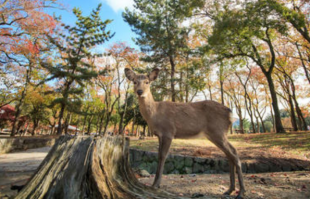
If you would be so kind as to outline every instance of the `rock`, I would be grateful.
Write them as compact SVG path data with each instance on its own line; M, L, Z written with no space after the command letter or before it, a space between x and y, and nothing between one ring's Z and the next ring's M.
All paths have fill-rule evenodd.
M142 161L143 155L144 155L144 151L134 150L133 149L134 153L134 156L133 154L134 160L135 161L139 161L137 162Z
M259 173L268 172L269 170L269 165L265 163L260 163L256 164L255 168L257 169L255 169L257 173Z
M166 162L164 168L164 172L162 173L167 174L173 171L174 169L175 171L175 168L173 162Z
M129 159L131 166L133 162L133 153L130 152L129 155Z
M229 172L229 168L228 161L223 159L222 159L218 161L219 167L221 171L225 172Z
M247 163L245 162L243 162L241 166L242 170L243 173L247 173Z
M185 157L184 163L186 167L191 167L193 164L193 158L189 157Z
M282 170L281 166L280 166L276 164L270 164L269 166L269 170L272 172L277 172L282 171Z
M184 171L186 174L191 174L192 172L192 168L190 167L186 167L185 166Z
M283 165L282 166L282 171L291 171L291 166L287 164Z
M214 170L219 170L218 161L219 160L211 160L210 163L211 169Z
M194 162L203 164L204 163L206 162L206 159L197 157L195 159L194 157Z
M185 160L184 156L174 156L174 161L173 159L175 167L175 168L179 170L183 168L185 164L184 158Z
M200 163L194 163L192 171L194 173L200 173L204 172L204 165L203 165Z
M218 172L215 170L208 170L203 172L205 173L203 174L216 174Z
M143 170L139 170L139 175L142 177L150 177L150 173L146 170L142 169Z
M195 193L190 197L193 198L199 198L204 197L204 195L199 193Z
M205 164L204 167L204 171L206 171L211 170L211 166L209 164Z
M151 174L155 174L156 172L158 163L155 161L154 161L150 163L149 166L149 171Z
M171 172L171 174L179 174L181 173L177 170L173 170L175 171Z
M146 163L142 163L138 165L138 167L141 171L142 170L146 169L147 165Z
M255 164L253 163L248 163L247 166L247 172L250 173L256 173L256 171Z

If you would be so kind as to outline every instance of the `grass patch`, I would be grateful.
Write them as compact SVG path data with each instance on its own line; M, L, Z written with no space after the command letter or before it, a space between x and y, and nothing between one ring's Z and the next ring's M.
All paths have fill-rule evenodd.
M275 149L279 149L283 150L288 153L296 154L301 155L305 157L310 158L310 132L308 131L306 132L292 132L284 134L269 133L257 134L233 135L228 136L229 141L238 149L242 148L246 148L249 150L257 148L261 150ZM201 139L174 139L172 143L170 151L175 151L190 150L194 151L200 148L202 149L207 147L215 147L212 143L205 138ZM132 140L130 144L132 148L148 151L158 152L158 142L157 138L148 138L144 140Z
M245 142L253 144L257 144L268 148L275 147L279 147L283 149L295 152L308 152L309 154L310 148L310 131L305 131L307 132L293 132L282 134L270 133L258 134L236 135L229 136L229 140L233 142L236 141L241 142Z

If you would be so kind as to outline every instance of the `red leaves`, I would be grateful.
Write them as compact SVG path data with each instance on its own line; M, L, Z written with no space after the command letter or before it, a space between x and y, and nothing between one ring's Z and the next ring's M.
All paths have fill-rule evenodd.
M31 1L25 0L17 0L15 1L9 1L8 3L4 4L0 12L0 13L5 20L5 26L0 26L0 40L6 45L2 45L0 49L9 54L11 53L24 55L29 56L30 54L30 58L35 58L40 51L40 47L47 39L42 35L47 34L52 34L56 26L56 22L53 17L46 13L43 9L43 0L35 0ZM33 41L33 38L36 38L36 42Z

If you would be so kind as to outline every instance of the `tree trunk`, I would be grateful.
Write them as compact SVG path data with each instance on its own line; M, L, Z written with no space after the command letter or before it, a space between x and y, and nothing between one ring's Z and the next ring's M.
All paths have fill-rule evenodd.
M175 65L174 60L172 56L169 56L169 59L171 67L171 76L170 74L171 80L171 98L172 102L175 102L176 100L175 85Z
M103 114L98 118L100 118L99 123L99 130L98 128L99 135L102 135L102 131L104 118L104 114Z
M275 127L276 133L285 133L285 131L282 124L281 119L280 113L278 105L278 102L274 85L271 75L271 73L269 74L270 73L266 74L265 75L267 79L270 93L272 101L272 105L274 113Z
M306 77L310 85L310 75L306 66L304 62L303 57L300 50L297 41L295 44L298 51L298 52L302 66L304 70L305 74Z
M16 128L18 127L16 127L21 111L21 107L24 103L24 102L27 92L29 80L29 70L27 70L26 79L25 87L24 88L21 94L21 96L18 102L18 103L15 108L16 110L14 116L14 118L12 126L11 135L9 136L14 137L16 133Z
M257 133L260 133L260 123L258 117L259 116L254 117L256 118L257 128Z
M33 126L32 133L31 133L33 137L35 134L35 132L37 128L39 125L39 121L37 120L33 120Z
M88 119L87 133L88 134L90 134L90 131L93 118L93 115L91 115Z
M295 87L294 82L291 81L292 97L293 100L295 104L296 110L298 117L299 121L301 124L301 130L307 130L307 125L305 119L299 106L299 104L297 100Z
M289 107L290 107L290 111L291 123L294 130L295 131L297 131L298 130L296 118L295 113L293 102L292 97L289 93L288 99Z
M72 116L72 114L68 112L67 115L65 122L64 128L65 130L65 134L68 134L68 129L71 122Z
M86 198L107 199L111 199L124 198L128 199L139 198L178 198L171 194L157 190L140 183L136 178L129 165L129 139L124 139L121 137L99 137L95 138L79 136L75 137L67 136L61 136L40 165L36 173L21 191L17 194L16 199L38 198L63 199L71 198L82 199Z
M57 130L57 135L61 135L62 133L62 120L64 113L65 108L65 104L61 104L61 109L59 115L58 125Z
M250 117L251 126L253 133L256 133L256 131L254 123L252 108L252 103L247 93L247 91L245 88L245 96L244 94L245 101L246 109ZM248 102L249 99L249 104Z
M263 133L267 132L266 131L265 125L262 117L260 113L258 111L258 115L262 126Z
M143 134L146 138L146 132L145 134L146 130L146 125L143 125Z

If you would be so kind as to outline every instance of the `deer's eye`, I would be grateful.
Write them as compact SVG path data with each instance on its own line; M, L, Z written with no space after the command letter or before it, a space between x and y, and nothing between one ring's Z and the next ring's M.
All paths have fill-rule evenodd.
M136 80L135 82L134 80L134 84L137 84Z
M149 84L149 82L147 81L144 83Z

